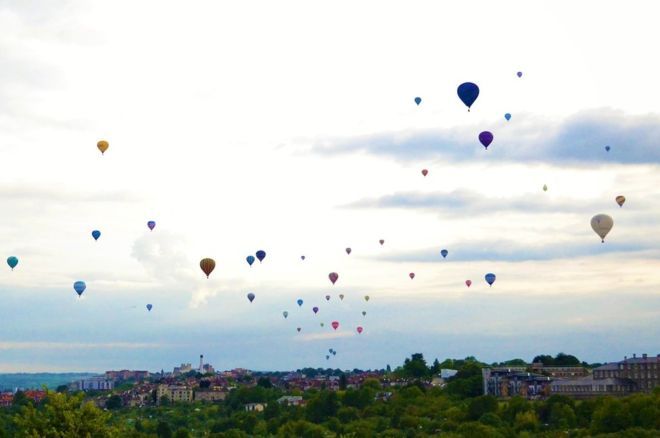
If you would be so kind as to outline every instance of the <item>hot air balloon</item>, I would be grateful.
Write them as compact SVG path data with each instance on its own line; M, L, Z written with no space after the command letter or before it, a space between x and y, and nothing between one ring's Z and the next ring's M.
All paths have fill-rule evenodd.
M302 299L298 299L297 302L298 305L301 306L303 305L303 301Z
M339 326L339 322L337 321L333 321L331 324L334 330L336 330Z
M337 353L334 349L332 353L333 355L334 357Z
M492 273L489 273L485 275L485 279L487 283L491 286L495 282L496 278L496 275Z
M84 281L76 281L75 283L74 281L73 287L78 296L81 296L84 291L85 291L86 287L86 285Z
M256 256L257 258L260 262L261 263L265 257L266 256L266 252L262 250L260 250L256 252Z
M108 149L109 145L109 143L108 142L104 140L101 140L97 142L97 148L102 152L102 156L107 149Z
M101 232L98 230L93 230L91 234L95 241L101 236Z
M344 294L339 294L340 301L341 300L345 299L344 298Z
M493 134L489 131L484 131L479 134L479 140L486 150L490 144L491 144L494 138Z
M442 257L445 258L446 258L448 254L448 250L444 249L442 249L441 252Z
M603 244L605 237L613 227L613 219L609 216L605 214L599 214L594 216L591 220L591 226L594 231L601 237Z
M255 298L255 294L253 293L248 293L247 296L248 300L252 303Z
M428 170L426 169L422 169L421 173L422 173L424 177L427 176L428 172Z
M328 359L329 361L330 356L328 355L325 356L327 361Z
M385 241L382 239L380 239L379 242L381 246L383 245Z
M153 230L155 228L156 224L156 222L154 221L148 221L147 225L150 230Z
M362 315L365 316L366 316L367 312L366 311L362 311Z
M357 330L358 334L361 334L363 331L363 327L359 326L358 325Z
M625 196L621 195L620 195L615 198L615 199L617 203L621 208L623 204L624 204L626 200Z
M326 295L325 298L328 302L331 298L331 296L330 295Z
M414 102L415 100L415 103L419 106L422 100L421 97L415 97Z
M511 119L511 115L510 113L506 113L504 116L507 121L509 121Z
M317 315L317 313L319 310L319 308L317 307L313 307L312 309L315 315L316 313Z
M246 257L246 260L250 267L254 263L255 259L255 257L251 255L250 255Z
M543 189L543 191L547 191L548 189L547 185L544 184Z
M209 258L205 258L200 261L200 267L207 277L207 279L213 270L214 270L215 266L215 262L213 259Z
M331 348L327 351L330 353L334 352L333 351L333 349Z
M339 276L338 273L334 272L331 272L328 276L333 285L335 284L338 279Z
M301 327L297 327L297 332L300 332L301 331Z
M322 321L320 324L321 327L324 327L324 323Z
M471 286L472 282L472 281L468 279L468 280L465 281L466 286L469 288Z
M518 71L517 74L517 75L520 79L522 76L522 72Z
M468 107L468 111L470 111L470 108L477 98L479 94L479 87L475 84L470 82L465 82L458 86L457 93L461 101Z
M608 146L605 146L605 150L608 152L609 152L611 148L608 144Z
M153 304L147 304L146 307L149 312L150 312L153 306L151 305Z
M286 318L284 319L288 318L288 313L289 315L288 311L283 311L282 313L284 318Z
M17 265L19 261L17 257L13 256L11 256L7 258L7 263L11 269L13 272L13 270Z
M303 260L305 260L305 256L303 254L301 257L301 260L305 261Z
M366 301L368 302L370 298L369 295L365 295L364 297L365 301Z
M415 275L415 274L411 272L410 274L409 272L409 276L411 280L414 279Z
M349 256L352 251L350 247L349 247L345 249L346 252Z

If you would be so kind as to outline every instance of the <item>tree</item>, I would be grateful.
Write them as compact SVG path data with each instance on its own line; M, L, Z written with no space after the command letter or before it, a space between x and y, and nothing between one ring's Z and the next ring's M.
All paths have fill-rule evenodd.
M273 387L272 383L270 379L266 377L260 377L258 380L257 385L264 388L268 388L268 389Z
M498 406L497 399L490 395L482 395L484 396L477 397L471 400L468 407L468 418L471 420L477 420L481 418L484 414L489 413L496 413Z
M211 382L210 380L201 380L199 384L199 387L203 389L207 389L210 388Z
M169 423L163 421L159 421L156 429L156 433L158 437L159 438L172 438L173 434L170 426Z
M63 392L68 392L68 385L60 385L56 387L56 392L60 393Z
M159 404L162 406L169 406L170 404L170 399L168 395L164 395L160 397Z
M429 375L429 370L425 361L422 353L416 353L411 355L411 359L405 359L403 367L403 373L405 377L421 379Z
M434 361L432 366L430 370L431 375L436 375L440 373L441 372L441 368L440 363L437 358Z
M115 394L108 398L105 405L106 408L111 410L118 409L122 407L122 400L120 396L116 394Z

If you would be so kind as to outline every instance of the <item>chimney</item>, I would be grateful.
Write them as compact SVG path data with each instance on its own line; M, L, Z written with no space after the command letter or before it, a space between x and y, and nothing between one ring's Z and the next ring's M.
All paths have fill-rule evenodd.
M200 355L199 372L201 373L203 369L203 354L200 354Z
M645 353L642 355L643 359L647 359L647 354Z

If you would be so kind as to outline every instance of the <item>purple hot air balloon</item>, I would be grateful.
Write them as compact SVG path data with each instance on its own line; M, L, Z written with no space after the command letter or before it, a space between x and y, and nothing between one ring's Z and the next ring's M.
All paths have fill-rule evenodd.
M333 285L335 284L338 279L338 273L334 272L331 272L328 276Z
M521 78L523 73L520 71L518 71L517 74L518 77Z
M148 221L147 225L150 230L153 230L155 228L156 224L156 222L154 221Z
M313 307L313 309L312 309L315 314L319 311L319 308L317 307Z
M479 134L479 139L482 145L487 149L488 147L492 142L494 138L493 134L489 131L484 131Z

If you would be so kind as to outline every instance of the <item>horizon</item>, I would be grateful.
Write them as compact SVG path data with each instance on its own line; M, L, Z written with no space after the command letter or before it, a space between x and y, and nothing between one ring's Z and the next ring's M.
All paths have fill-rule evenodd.
M220 369L331 367L369 369L399 363L416 351L428 358L475 357L488 363L565 351L589 363L660 351L660 151L659 62L655 57L655 15L610 2L494 3L482 0L474 4L338 2L325 6L297 0L278 5L262 0L249 4L129 2L71 0L56 6L12 0L0 3L0 255L0 372L147 369L204 353L205 360ZM469 110L456 94L459 84L476 82L481 92ZM598 214L612 215L614 226L603 240L592 230L591 219ZM217 264L207 280L199 264L207 256ZM483 130L493 132L494 141L485 150L478 137ZM259 250L267 252L264 261L245 262ZM75 281L87 282L80 298L74 290ZM96 146L101 139L110 143L103 155ZM339 352L327 362L324 356L329 347ZM484 280L487 273L497 274L492 286ZM15 267L3 263L8 257L18 257ZM340 274L334 285L328 273Z

